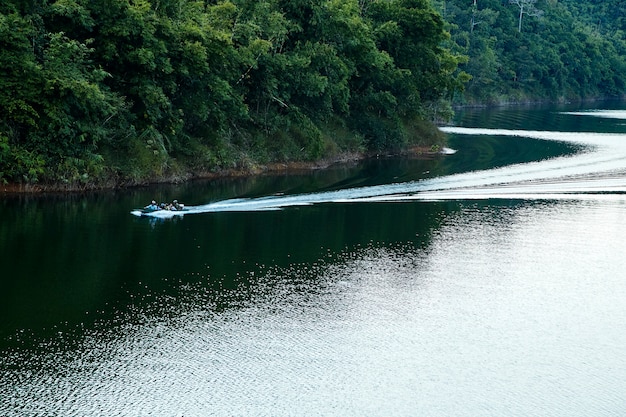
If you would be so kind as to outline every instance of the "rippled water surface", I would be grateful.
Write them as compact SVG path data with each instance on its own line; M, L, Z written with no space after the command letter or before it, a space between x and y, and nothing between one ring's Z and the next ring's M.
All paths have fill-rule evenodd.
M619 108L610 112L575 109L487 111L458 114L458 127L446 128L457 153L435 161L387 161L304 177L258 179L254 182L212 183L70 199L53 197L7 199L1 207L0 240L3 256L0 378L0 416L417 416L500 416L505 415L622 416L626 411L626 273L626 180L626 137ZM168 219L135 218L128 211L155 195L168 197L175 192L194 209L191 213ZM476 163L476 170L468 166L468 154Z

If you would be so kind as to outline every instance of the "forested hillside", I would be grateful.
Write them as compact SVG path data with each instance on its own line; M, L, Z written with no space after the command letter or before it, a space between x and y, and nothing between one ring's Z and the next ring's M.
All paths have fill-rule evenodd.
M457 52L469 56L469 61L461 67L472 76L464 94L456 97L458 103L495 103L516 101L565 100L622 96L626 90L626 2L617 0L434 0L435 6L451 25L450 30Z
M0 182L51 182L82 185L131 183L201 171L248 167L274 161L313 160L345 151L382 150L402 147L426 137L428 121L449 109L448 100L461 89L465 76L456 67L461 58L451 53L444 21L428 0L204 0L1 0L0 11Z
M66 184L70 187L132 183L226 169L248 169L271 162L316 160L345 152L382 151L415 145L429 146L439 140L431 122L451 116L450 104L483 104L522 101L561 100L622 96L626 88L626 3L618 0L97 0L0 0L0 182Z

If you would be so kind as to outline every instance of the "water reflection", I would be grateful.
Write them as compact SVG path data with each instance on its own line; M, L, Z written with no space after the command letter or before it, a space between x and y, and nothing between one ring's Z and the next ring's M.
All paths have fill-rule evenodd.
M97 312L103 310L111 317L117 314L110 306L129 302L130 295L146 286L153 291L175 292L168 280L193 280L194 275L209 273L220 288L236 288L237 277L258 265L281 265L314 262L326 251L337 252L347 248L377 242L411 241L423 246L446 206L421 205L364 207L347 204L329 208L267 212L219 214L209 217L190 217L152 227L146 222L121 212L116 220L111 213L104 214L94 223L90 215L92 204L88 204L78 214L58 220L59 210L33 210L33 216L39 216L42 222L37 226L24 224L16 213L3 230L14 236L4 252L6 259L16 260L4 265L3 318L2 328L5 337L17 329L42 329L68 322L72 324L89 323ZM35 231L26 233L33 226Z
M621 351L626 342L625 264L626 197L621 193L553 198L545 193L537 198L495 198L461 199L459 194L433 201L402 199L403 204L339 202L274 211L219 212L152 224L127 213L152 198L204 205L238 196L251 199L274 194L290 196L431 180L443 174L463 174L473 154L488 168L507 165L499 156L504 149L516 163L580 151L559 141L541 158L537 140L507 137L485 137L483 142L460 134L452 139L459 152L446 159L418 163L378 160L365 167L347 166L309 176L264 177L247 180L206 182L69 198L45 197L0 200L0 245L3 269L0 280L0 416L82 415L133 416L274 415L460 415L619 415L622 411L626 363ZM568 115L543 117L533 112L529 124L562 123ZM488 116L489 121L508 120L507 130L524 119L519 115L507 119L505 112ZM608 176L594 177L606 190ZM479 178L484 174L468 173L466 179Z
M32 415L67 414L142 415L218 415L294 415L356 415L613 415L621 410L625 363L623 358L626 281L622 279L626 202L458 203L450 211L439 205L438 225L426 244L418 239L403 243L381 242L339 251L328 250L315 261L279 263L241 272L234 288L214 290L210 272L200 273L187 282L178 282L176 294L153 294L152 301L139 300L123 312L125 318L116 325L101 322L85 332L81 342L73 349L66 348L73 337L60 332L27 354L25 349L10 349L2 361L1 391L9 393L0 406Z

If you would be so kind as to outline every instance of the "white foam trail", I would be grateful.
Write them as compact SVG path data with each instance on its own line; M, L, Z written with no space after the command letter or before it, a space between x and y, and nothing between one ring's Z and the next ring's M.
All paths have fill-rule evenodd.
M481 171L476 171L417 181L297 195L281 195L256 198L242 198L226 200L198 206L187 206L188 210L183 212L159 211L148 214L153 217L164 218L200 213L271 210L325 203L434 200L485 199L499 198L514 199L553 199L626 198L626 134L512 130L451 127L441 127L442 132L461 135L514 136L582 145L584 150L575 155ZM579 112L567 114L591 115L601 117L626 118L626 111L595 112L587 113Z
M440 153L443 155L452 155L456 153L457 151L457 150L445 147L441 149Z
M568 115L581 116L589 116L605 118L620 119L626 120L626 110L589 110L591 111L571 112L561 112L560 114Z

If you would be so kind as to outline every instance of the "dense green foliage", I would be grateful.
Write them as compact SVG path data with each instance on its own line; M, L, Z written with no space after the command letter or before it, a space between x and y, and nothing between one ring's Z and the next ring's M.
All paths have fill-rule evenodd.
M348 151L382 151L435 140L429 121L451 116L450 104L495 103L534 100L561 100L622 96L626 88L626 6L621 0L105 0L0 0L0 182L58 182L74 186L141 181L230 168L246 169L273 161L313 160Z
M424 135L429 121L450 107L445 104L461 88L466 76L456 68L461 59L444 46L450 39L443 20L428 0L50 0L0 0L0 181L28 182L55 181L72 185L141 180L205 170L244 167L272 161L312 160L343 151L378 150L402 147Z
M473 77L467 85L465 93L455 98L462 103L494 103L531 100L564 100L622 96L626 89L626 3L620 0L434 0L436 7L451 24L450 31L454 42L458 48L457 52L469 56L469 61L462 68Z

